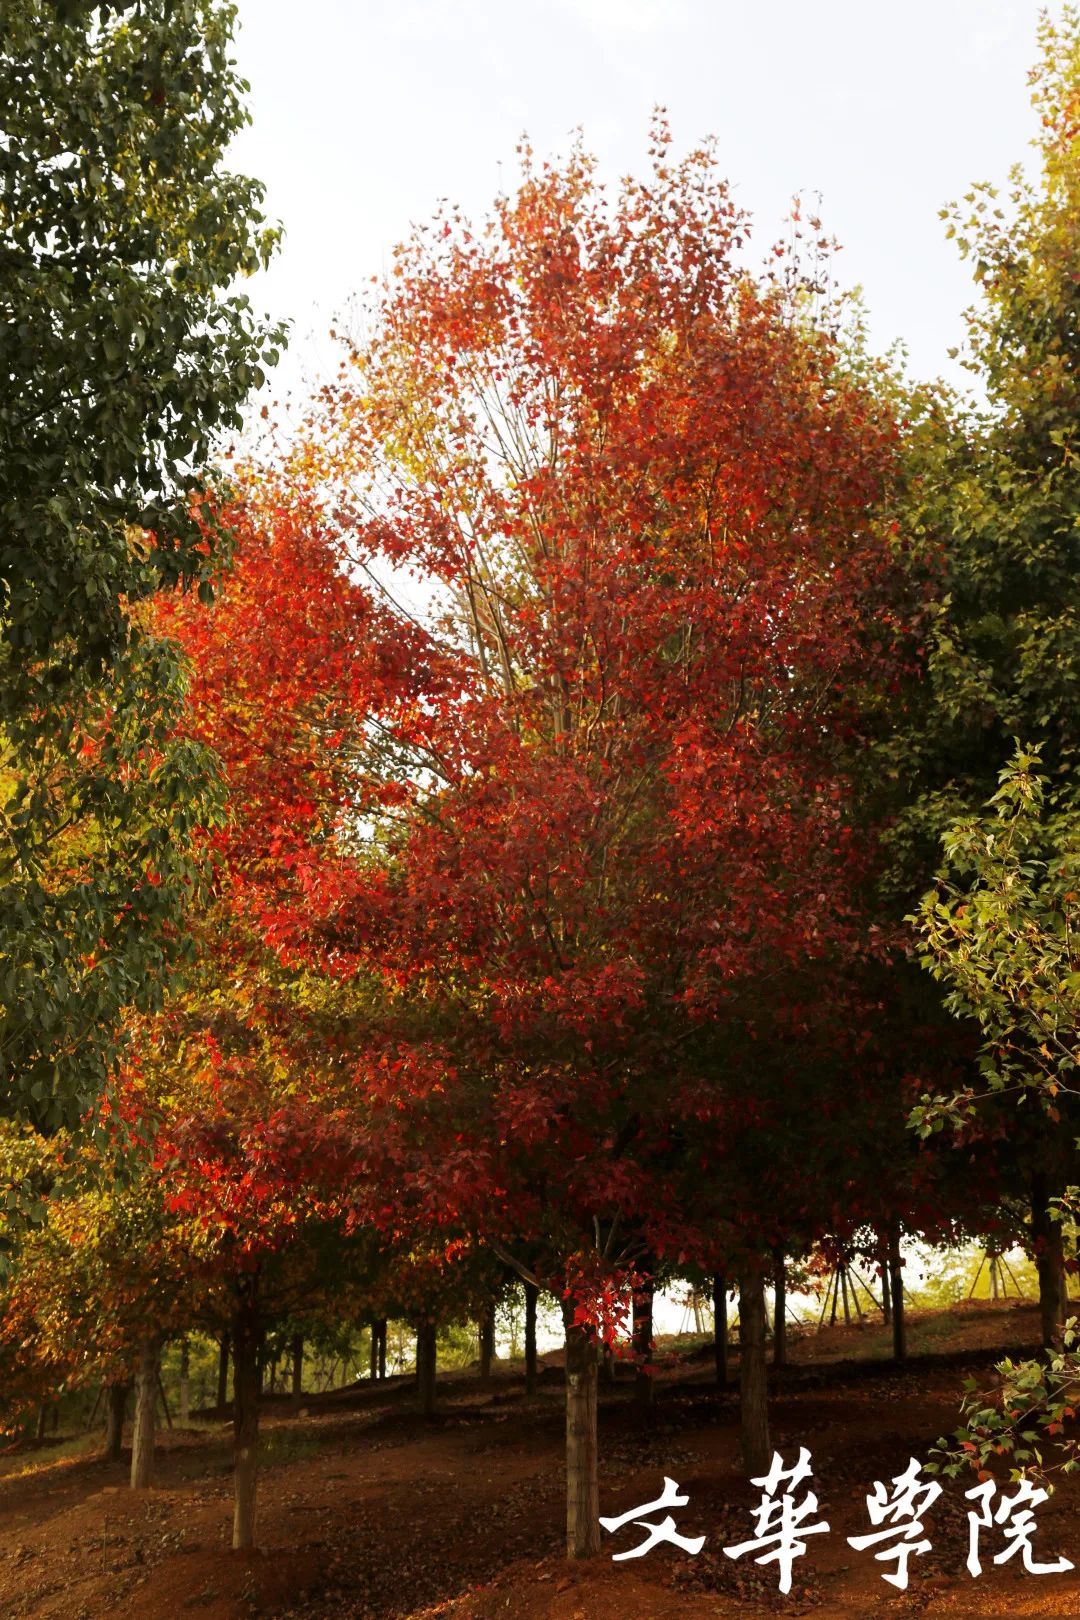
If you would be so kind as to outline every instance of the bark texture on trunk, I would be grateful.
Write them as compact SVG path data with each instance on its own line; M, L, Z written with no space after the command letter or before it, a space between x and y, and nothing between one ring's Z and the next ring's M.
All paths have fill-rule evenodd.
M883 1318L885 1325L890 1325L892 1313L891 1308L891 1292L888 1253L888 1244L883 1242L879 1247L878 1256L882 1292Z
M302 1404L303 1394L303 1364L304 1340L302 1334L294 1334L291 1345L292 1359L291 1403L294 1411L298 1411Z
M524 1282L525 1308L525 1387L527 1396L535 1395L537 1387L537 1354L536 1331L539 1290L535 1284Z
M1031 1177L1031 1223L1039 1288L1042 1341L1044 1348L1060 1350L1063 1344L1065 1318L1064 1267L1061 1226L1050 1214L1051 1191L1048 1177L1041 1171L1036 1171Z
M136 1379L136 1399L130 1481L132 1489L147 1489L153 1478L159 1369L159 1342L156 1336L148 1335L141 1341L139 1367Z
M740 1275L739 1293L740 1429L743 1466L749 1476L767 1474L771 1455L767 1405L766 1349L766 1313L764 1279L760 1271L748 1270Z
M787 1362L786 1313L786 1277L785 1258L782 1248L774 1249L774 1322L773 1365L778 1368L784 1368Z
M727 1278L718 1273L713 1279L714 1337L716 1381L719 1388L726 1389L729 1383L729 1360Z
M161 1402L162 1410L166 1419L167 1427L171 1431L173 1427L172 1417L165 1391L160 1369L160 1357L159 1362L157 1381L158 1396Z
M652 1276L644 1279L633 1295L632 1340L635 1357L634 1401L640 1416L647 1419L652 1415L655 1385L651 1369L653 1346L653 1310L655 1286Z
M484 1382L490 1379L495 1350L495 1319L493 1306L488 1306L481 1316L478 1327L479 1362L480 1377Z
M183 1429L188 1426L190 1417L190 1357L188 1336L184 1335L181 1340L180 1349L179 1423Z
M130 1385L128 1380L109 1384L106 1393L106 1421L104 1457L106 1461L115 1462L121 1460L123 1427Z
M230 1354L229 1334L225 1333L221 1337L219 1349L217 1399L216 1405L218 1418L223 1418L226 1413L228 1402L228 1374Z
M592 1557L600 1551L598 1471L597 1402L598 1350L595 1341L585 1328L572 1325L572 1312L564 1309L566 1389L567 1555L573 1559Z
M421 1414L426 1418L434 1416L436 1404L436 1374L437 1360L436 1327L434 1323L424 1321L417 1330L418 1395Z
M257 1276L249 1275L239 1281L232 1331L234 1410L234 1515L232 1545L235 1550L246 1550L254 1547L255 1535L259 1426L261 1321Z
M900 1230L898 1222L893 1222L889 1228L888 1249L888 1262L892 1317L894 1359L898 1362L905 1362L907 1353L905 1308L900 1245Z

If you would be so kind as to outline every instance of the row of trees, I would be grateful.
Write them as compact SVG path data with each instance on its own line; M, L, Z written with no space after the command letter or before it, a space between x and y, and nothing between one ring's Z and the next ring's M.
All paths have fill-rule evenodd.
M647 1367L654 1287L680 1274L739 1294L743 1453L751 1472L766 1467L765 1284L819 1244L864 1245L881 1261L903 1353L901 1233L996 1232L1027 1202L1049 1345L1061 1344L1065 1296L1058 1202L1073 1177L1074 710L1076 590L1080 18L1042 26L1040 178L1000 212L986 189L957 229L982 282L967 355L986 392L980 406L912 385L866 353L847 302L832 294L820 222L800 220L764 273L749 268L748 229L706 147L677 162L664 121L654 124L650 174L607 197L582 149L555 168L522 153L522 183L478 231L450 211L412 237L282 460L200 479L208 432L274 341L222 287L264 249L251 185L219 176L220 140L243 114L226 57L229 8L192 6L152 25L136 7L72 7L59 49L27 61L41 10L16 9L0 58L25 130L5 298L63 276L86 373L1 425L40 482L72 502L67 548L95 583L58 571L34 636L13 587L5 611L12 955L7 955L6 1308L12 1403L93 1378L118 1391L139 1371L133 1484L149 1479L160 1343L198 1327L229 1337L237 1441L235 1546L253 1541L261 1342L274 1324L403 1318L415 1325L422 1403L431 1408L437 1327L462 1314L488 1322L508 1278L559 1300L565 1327L569 1552L597 1550L597 1349L627 1336ZM17 479L5 495L32 547L55 508ZM85 84L124 85L113 126L79 124ZM147 351L168 325L115 314L154 292L173 311L172 348ZM28 326L10 360L41 376L45 353ZM130 461L93 465L87 437L130 443ZM117 332L115 367L95 325L109 309ZM71 229L42 230L63 205Z

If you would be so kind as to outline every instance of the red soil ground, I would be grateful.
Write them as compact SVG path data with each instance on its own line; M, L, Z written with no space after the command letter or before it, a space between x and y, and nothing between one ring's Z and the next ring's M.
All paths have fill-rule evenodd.
M914 1615L959 1620L1080 1616L1080 1481L1067 1480L1037 1512L1037 1557L1072 1557L1078 1571L1060 1577L1025 1574L1017 1558L973 1581L967 1572L966 1481L952 1482L926 1519L934 1552L913 1562L910 1589L902 1595L883 1582L871 1552L855 1553L844 1538L869 1530L864 1499L876 1479L889 1479L956 1424L957 1395L965 1369L989 1380L988 1350L1032 1343L1035 1312L1011 1306L971 1305L913 1322L913 1361L902 1373L887 1363L881 1331L838 1328L798 1340L771 1399L774 1443L790 1464L803 1444L812 1450L815 1491L832 1533L811 1538L789 1599L777 1595L775 1567L726 1559L720 1548L751 1535L749 1511L760 1495L738 1472L736 1400L711 1388L708 1354L671 1355L658 1378L656 1420L643 1434L623 1387L604 1395L601 1414L601 1511L611 1515L656 1498L668 1473L691 1498L676 1516L680 1533L708 1538L698 1558L663 1545L638 1562L612 1563L611 1552L634 1545L632 1529L608 1539L600 1558L571 1568L562 1557L563 1506L561 1373L553 1356L537 1398L525 1402L517 1373L502 1369L484 1389L474 1373L440 1381L441 1416L428 1425L415 1416L406 1379L312 1401L304 1416L272 1407L265 1421L257 1554L232 1554L229 1425L206 1425L164 1436L157 1486L146 1494L127 1490L125 1466L41 1446L0 1458L0 1615L38 1620L248 1620L256 1615L284 1620L667 1620L754 1620L755 1616L811 1614L830 1620Z

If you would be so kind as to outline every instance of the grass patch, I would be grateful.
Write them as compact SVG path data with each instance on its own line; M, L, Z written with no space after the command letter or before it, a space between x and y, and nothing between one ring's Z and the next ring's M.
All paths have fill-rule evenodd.
M320 1434L292 1427L281 1426L264 1431L260 1437L259 1450L260 1463L271 1466L281 1466L314 1459L326 1452L338 1448L341 1437L331 1434Z
M15 1479L38 1473L55 1466L59 1466L83 1459L101 1449L101 1435L91 1431L55 1441L0 1459L0 1479Z

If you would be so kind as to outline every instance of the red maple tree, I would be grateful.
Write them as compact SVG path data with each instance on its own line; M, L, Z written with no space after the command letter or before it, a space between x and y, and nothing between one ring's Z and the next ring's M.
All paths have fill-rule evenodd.
M266 860L245 867L246 905L282 956L379 984L351 1057L374 1185L391 1180L420 1222L465 1225L566 1302L570 1552L596 1549L595 1333L607 1333L645 1257L688 1254L709 1243L687 1192L686 1161L703 1121L713 1130L754 1091L754 1040L775 1052L817 1019L821 1001L867 945L861 886L873 849L848 812L848 774L863 707L891 681L898 636L889 612L887 549L873 514L895 454L891 415L795 274L754 279L738 263L746 226L705 151L674 164L660 125L651 176L606 201L580 151L562 169L532 169L480 234L450 213L400 251L366 340L323 396L284 480L320 513L302 539L337 556L340 593L359 592L351 644L361 677L295 661L324 731L311 759L319 791L279 797ZM320 623L285 582L284 617L317 637ZM283 636L281 685L266 688L268 734L295 665ZM247 602L250 635L277 636L276 621L256 592ZM744 1287L758 1289L766 1255L743 1242ZM812 1099L792 1086L789 1121L796 1131Z

